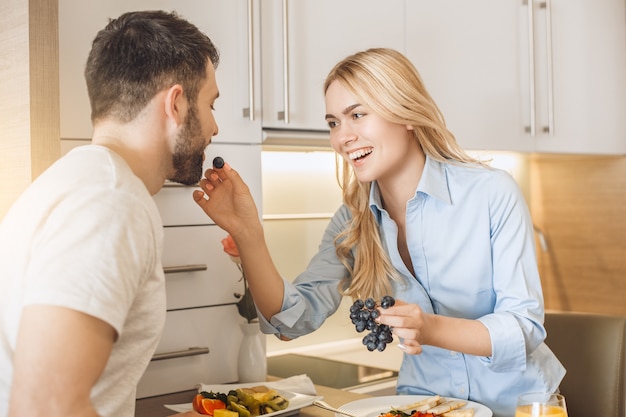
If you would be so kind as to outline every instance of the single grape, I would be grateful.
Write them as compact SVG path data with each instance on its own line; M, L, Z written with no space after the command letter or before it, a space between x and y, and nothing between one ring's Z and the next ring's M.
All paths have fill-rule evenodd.
M381 301L381 307L385 309L386 309L394 305L395 304L395 300L392 296L386 295L388 296L384 296Z
M218 169L219 169L223 168L224 164L224 160L222 157L218 156L214 158L212 162L213 162L213 166Z
M355 324L356 328L356 331L360 333L364 331L366 328L366 322L360 321Z

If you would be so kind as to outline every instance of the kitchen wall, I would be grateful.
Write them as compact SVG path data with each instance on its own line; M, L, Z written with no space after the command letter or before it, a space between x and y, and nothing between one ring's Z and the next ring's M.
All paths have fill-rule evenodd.
M266 151L262 153L264 225L268 246L277 267L282 276L291 281L305 269L310 259L316 252L324 231L331 217L341 203L341 192L335 175L335 153L327 149L302 151L278 147L273 151ZM267 336L267 351L270 355L280 351L293 349L313 344L330 343L348 338L359 337L348 318L350 301L346 299L337 313L327 320L319 330L313 333L288 342L280 341L274 336Z

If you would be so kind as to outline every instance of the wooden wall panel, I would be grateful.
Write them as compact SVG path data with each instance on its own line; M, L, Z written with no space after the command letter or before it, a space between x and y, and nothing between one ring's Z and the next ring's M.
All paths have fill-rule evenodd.
M538 261L543 283L546 309L626 315L626 156L533 155L531 162L531 209L536 226L545 234L548 251L542 251L538 244Z
M17 1L10 0L0 2L0 220L13 201L30 183L30 143L24 140L29 137L30 110L28 73L29 69L28 30L28 3L24 1Z
M58 57L58 23L57 2L48 0L1 0L0 5L0 220L17 197L35 178L60 156Z

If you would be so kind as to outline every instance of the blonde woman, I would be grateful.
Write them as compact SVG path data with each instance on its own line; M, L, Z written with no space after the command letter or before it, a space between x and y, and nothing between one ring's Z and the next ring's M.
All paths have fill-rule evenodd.
M216 223L229 232L236 241L265 332L289 340L316 330L337 309L344 294L358 300L393 295L397 304L380 312L379 323L391 326L404 355L397 386L397 394L438 394L480 402L492 409L496 417L513 415L518 394L529 391L556 391L565 371L544 342L543 295L536 265L532 224L523 196L513 178L503 171L487 167L460 149L414 67L402 54L390 49L369 49L343 59L328 75L324 87L331 146L343 159L343 203L327 227L318 252L304 272L291 283L282 279L271 260L252 198L235 170L226 164L223 168L208 170L194 199Z

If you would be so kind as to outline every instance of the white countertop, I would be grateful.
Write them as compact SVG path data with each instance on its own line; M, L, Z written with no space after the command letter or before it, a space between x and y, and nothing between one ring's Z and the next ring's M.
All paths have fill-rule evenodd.
M370 353L362 343L362 338L358 337L330 342L289 348L290 342L280 342L286 348L278 349L268 350L268 356L272 356L290 353L296 353L316 357L321 357L340 361L344 362L370 366L374 364L378 367L391 370L398 371L402 361L403 353L397 346L397 342L392 343L382 352L374 351Z

